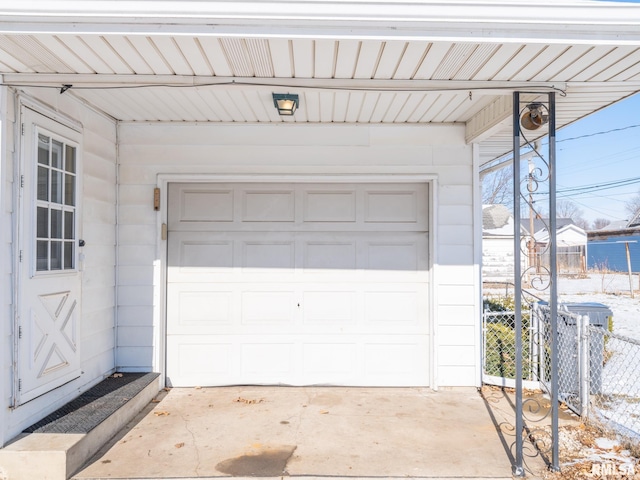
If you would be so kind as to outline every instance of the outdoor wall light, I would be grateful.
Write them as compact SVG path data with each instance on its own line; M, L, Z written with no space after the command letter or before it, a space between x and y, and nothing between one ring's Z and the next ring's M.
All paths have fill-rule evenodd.
M292 116L295 112L298 107L299 103L299 98L297 94L280 94L272 93L274 105L278 111L279 115L284 116Z
M527 107L528 111L523 114L520 121L523 128L529 130L536 130L547 123L548 123L548 114L545 113L546 110L543 104L535 102L536 103L530 103Z

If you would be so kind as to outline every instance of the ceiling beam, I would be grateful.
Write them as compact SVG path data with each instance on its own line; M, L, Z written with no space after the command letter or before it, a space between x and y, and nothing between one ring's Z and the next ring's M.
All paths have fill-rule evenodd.
M275 78L189 76L173 75L61 74L4 73L2 83L9 86L34 86L59 88L63 85L72 85L75 89L88 88L112 88L158 86L183 87L196 87L237 88L241 87L264 88L298 88L340 90L442 92L472 92L473 96L478 95L505 95L517 90L544 93L551 91L565 92L566 82L538 82L482 81L357 79ZM624 86L629 90L629 82L624 82Z

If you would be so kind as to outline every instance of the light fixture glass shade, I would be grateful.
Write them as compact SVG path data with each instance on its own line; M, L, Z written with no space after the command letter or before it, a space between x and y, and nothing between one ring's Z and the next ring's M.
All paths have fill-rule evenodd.
M297 94L280 94L272 93L274 105L278 111L279 115L286 116L293 116L299 104L299 98Z

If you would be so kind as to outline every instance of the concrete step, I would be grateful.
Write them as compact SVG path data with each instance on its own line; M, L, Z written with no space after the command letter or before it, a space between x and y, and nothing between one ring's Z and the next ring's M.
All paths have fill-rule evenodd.
M10 443L0 450L0 480L66 480L79 470L82 465L153 399L160 389L160 378L158 373L134 374L125 373L111 376L78 397L63 407L27 429Z

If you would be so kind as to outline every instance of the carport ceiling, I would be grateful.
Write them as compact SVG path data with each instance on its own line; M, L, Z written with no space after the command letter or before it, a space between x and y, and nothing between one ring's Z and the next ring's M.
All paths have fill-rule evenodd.
M556 39L543 18L538 20L545 35L535 35L535 17L520 37L516 18L502 26L487 18L465 19L462 5L456 11L465 30L455 30L456 21L420 18L421 7L436 7L436 1L413 5L414 16L410 24L397 19L380 20L372 9L369 21L364 16L367 2L338 2L360 8L352 29L339 29L350 11L332 20L311 13L295 29L295 17L275 20L257 12L253 20L222 14L224 2L207 2L208 7L218 3L217 29L194 14L174 19L146 17L142 10L125 22L126 6L183 4L185 9L194 2L116 2L123 7L116 19L91 11L90 5L106 2L62 2L66 17L59 11L21 11L19 6L0 12L0 67L4 83L18 87L55 88L72 85L63 95L72 95L119 120L154 122L261 122L398 124L465 123L467 142L480 142L483 162L511 150L511 92L517 89L533 93L524 98L534 100L537 92L558 91L557 125L561 127L640 90L640 10L614 10L620 18L636 15L624 28L611 22L602 27L601 39L593 38L583 25L565 26L564 39ZM273 106L271 92L300 94L300 106L294 117L279 117ZM391 1L374 3L394 9L410 8L412 4ZM498 8L497 2L467 2L469 7ZM555 5L583 6L594 2L564 2ZM502 6L501 11L514 15L512 7ZM429 35L420 33L421 21ZM456 33L441 31L443 24ZM289 2L292 8L305 2ZM588 12L599 12L589 5Z

